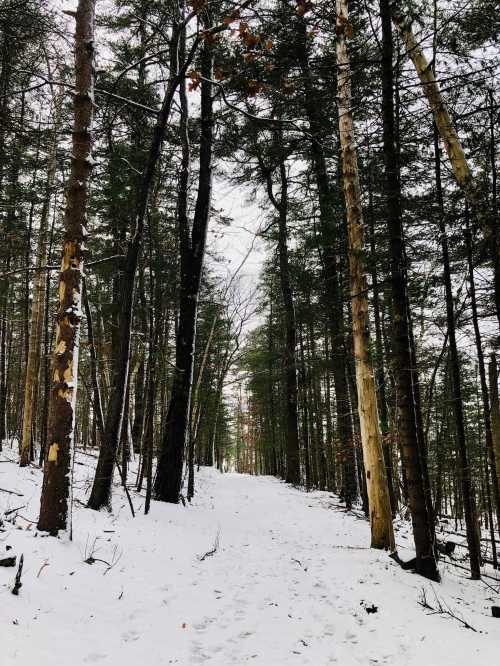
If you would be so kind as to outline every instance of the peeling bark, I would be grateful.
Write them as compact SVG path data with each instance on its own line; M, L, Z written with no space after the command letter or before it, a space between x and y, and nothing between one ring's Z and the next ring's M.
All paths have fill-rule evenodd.
M348 227L348 245L351 288L352 320L358 406L366 483L369 503L369 513L372 538L371 547L395 550L395 545L390 502L379 422L374 375L369 352L369 318L366 274L364 256L364 227L351 102L351 76L347 41L350 27L347 0L336 0L337 19L336 26L337 39L338 107L343 185Z
M59 281L59 310L57 316L56 343L53 358L49 410L48 441L48 453L45 464L38 529L53 534L68 527L68 512L71 492L70 481L74 436L78 365L83 269L87 220L87 208L89 181L92 165L92 128L94 105L93 97L94 75L93 65L94 53L94 28L95 0L79 0L76 13L74 121L73 127L71 169L67 193L65 216L65 234Z

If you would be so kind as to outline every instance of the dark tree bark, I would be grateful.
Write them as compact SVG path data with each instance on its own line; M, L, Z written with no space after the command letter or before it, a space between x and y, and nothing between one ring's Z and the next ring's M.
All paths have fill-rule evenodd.
M154 495L157 500L178 503L180 498L184 455L189 431L189 421L193 371L193 359L200 284L210 212L212 185L213 113L212 86L213 50L208 40L204 41L202 52L201 74L204 77L201 84L201 115L200 160L197 197L190 239L186 239L187 223L181 233L180 264L179 325L176 337L176 357L172 389L166 420L165 429L154 485Z
M306 490L308 490L312 487L310 452L310 419L309 415L310 409L308 390L307 372L305 362L303 334L302 327L299 327L300 368L299 375L300 381L302 412L302 439L304 451L305 481Z
M491 493L493 500L493 505L496 513L498 530L500 530L500 496L495 458L493 444L490 411L490 404L486 374L486 368L482 344L477 307L472 245L472 238L468 216L468 211L466 208L466 231L465 235L466 241L470 292L471 308L478 364L483 412L484 428L484 434L487 457L487 463L485 460L485 469L490 472L491 482ZM488 478L487 481L488 494L490 495L490 488Z
M132 439L133 453L138 454L141 450L141 445L144 426L144 416L145 412L144 408L146 387L145 380L145 366L144 351L142 351L135 377L134 392L134 416L131 435Z
M122 265L122 277L120 285L121 297L119 320L119 340L114 357L111 387L103 439L92 490L88 503L89 508L98 510L104 507L110 507L112 480L115 462L121 435L129 375L130 343L132 320L132 308L134 297L136 273L143 240L144 224L150 193L153 186L157 166L174 96L179 83L183 78L197 48L198 37L193 44L190 52L179 69L177 61L173 63L172 69L175 73L168 87L153 131L153 135L137 194L134 232L128 244L127 252ZM174 26L171 48L173 54L177 53L180 31L179 26Z
M424 444L418 436L413 363L411 351L409 314L406 273L406 262L400 206L400 188L398 170L398 157L395 139L393 88L393 43L389 0L381 0L380 5L382 24L382 100L387 228L390 244L390 266L391 274L393 362L398 402L397 406L400 441L403 458L416 551L416 570L421 574L434 580L439 580L435 551L435 533L429 498L426 493L425 476Z
M278 248L281 292L284 306L286 346L285 353L286 412L287 418L286 443L286 482L294 484L300 484L300 462L297 405L296 331L293 295L290 277L288 251L287 228L288 200L288 185L285 162L281 158L279 168L281 188L278 212L279 231L278 236Z
M466 530L472 579L481 579L481 555L477 517L465 431L465 420L463 404L460 365L456 336L455 312L451 279L451 271L445 217L444 202L441 181L441 171L439 141L439 137L436 125L434 123L434 145L436 188L438 208L438 220L443 266L443 279L445 288L447 325L449 339L450 367L453 412L455 423L458 473L462 492L462 499L466 525Z
M297 407L298 403L298 395L296 349L297 341L294 299L290 275L287 222L288 214L288 179L285 158L283 154L282 137L279 132L275 132L273 139L273 151L277 156L277 170L279 174L280 192L279 197L273 192L273 168L266 165L257 145L256 147L261 174L265 180L268 197L277 213L278 231L278 252L280 285L284 313L285 335L284 371L285 379L286 429L286 482L299 485L301 479L300 468L300 457Z

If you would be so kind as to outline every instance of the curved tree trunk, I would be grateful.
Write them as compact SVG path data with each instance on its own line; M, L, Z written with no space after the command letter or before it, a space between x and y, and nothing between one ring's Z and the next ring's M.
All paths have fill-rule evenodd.
M121 297L119 319L119 343L114 358L111 388L106 417L104 434L92 489L87 507L97 510L111 506L111 491L114 468L122 431L129 376L130 351L132 319L132 308L134 297L137 267L142 246L145 219L151 190L153 186L157 166L174 96L179 82L190 63L186 60L179 71L176 59L172 68L174 73L164 97L153 132L153 136L136 195L134 232L128 244L126 256L123 261L123 273L120 285ZM179 27L175 26L171 44L173 53L177 53L179 34ZM190 58L194 56L194 46Z
M210 214L212 187L212 168L213 134L214 127L212 89L213 50L207 39L203 46L201 69L203 79L201 85L201 121L200 158L198 191L191 235L188 242L181 240L181 263L179 325L176 337L176 356L174 376L164 435L154 486L154 495L157 500L178 503L180 498L184 457L189 431L189 421L193 371L193 360L200 284L205 252L206 238Z
M408 56L413 63L421 83L423 92L429 103L439 135L445 147L456 182L462 190L482 228L489 250L494 272L494 290L497 317L500 325L500 234L498 230L495 217L488 214L477 182L474 177L449 114L431 65L428 61L419 43L413 34L410 20L401 9L400 3L395 0L390 0L390 9L393 20L403 40Z

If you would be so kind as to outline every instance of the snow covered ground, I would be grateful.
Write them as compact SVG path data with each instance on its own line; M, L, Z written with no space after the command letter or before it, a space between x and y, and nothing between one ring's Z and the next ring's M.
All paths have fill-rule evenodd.
M138 515L134 520L120 488L115 488L114 514L92 512L81 505L89 491L95 459L79 454L75 472L74 540L55 539L35 533L42 473L36 468L19 469L12 461L0 465L0 514L20 506L24 507L6 516L0 536L0 554L8 544L16 555L24 554L23 586L18 597L9 592L16 569L0 568L0 666L66 666L90 664L127 666L179 664L221 666L252 664L260 666L313 665L481 666L500 663L500 620L492 618L490 607L500 599L485 583L468 581L465 573L444 564L444 584L433 585L395 565L385 554L368 549L369 531L367 522L340 509L337 499L327 493L298 491L273 478L220 473L203 468L197 478L198 494L190 507L153 503L150 516L142 516L144 497L132 495ZM423 587L432 606L436 595L478 631L467 629L450 616L432 615L418 604ZM404 531L397 534L402 557L410 557L403 544L411 543ZM212 549L219 534L219 548L214 555L200 558ZM0 455L2 462L10 456L9 450ZM94 564L84 563L90 555L96 559ZM366 612L375 605L377 612Z

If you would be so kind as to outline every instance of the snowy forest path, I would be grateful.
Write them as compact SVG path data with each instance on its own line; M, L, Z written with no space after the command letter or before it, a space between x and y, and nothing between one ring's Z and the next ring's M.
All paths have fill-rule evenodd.
M369 526L362 516L344 510L330 493L295 489L274 478L221 473L202 468L197 478L197 493L191 506L153 503L150 516L143 516L143 496L133 495L138 517L132 520L122 490L115 484L113 513L91 511L83 507L93 475L94 459L81 455L75 469L74 542L34 535L27 521L37 514L41 477L40 470L8 464L0 465L0 486L24 494L23 498L0 493L0 512L27 503L12 524L6 522L2 542L19 555L24 552L23 588L18 598L8 592L13 570L0 569L1 666L66 666L98 663L103 666L174 665L238 666L247 663L262 666L338 664L344 666L387 664L397 666L438 665L475 666L495 662L498 651L498 621L489 616L490 596L482 583L468 581L452 569L445 572L444 583L436 587L396 566L385 553L369 549ZM435 592L482 633L474 633L450 618L427 614L418 602L423 586L431 603ZM404 558L409 557L401 545L412 540L403 527L396 535Z

